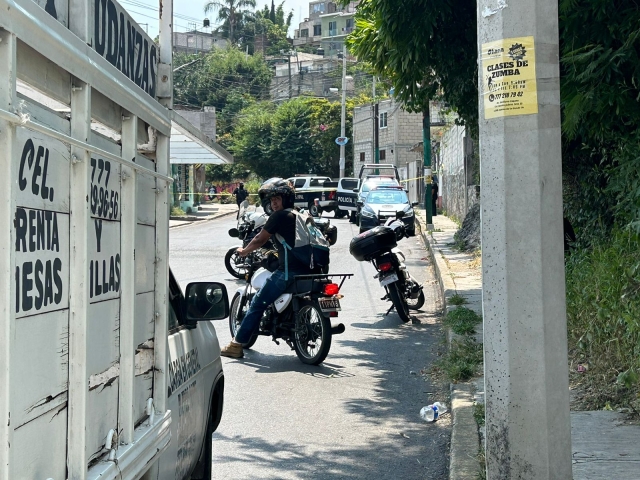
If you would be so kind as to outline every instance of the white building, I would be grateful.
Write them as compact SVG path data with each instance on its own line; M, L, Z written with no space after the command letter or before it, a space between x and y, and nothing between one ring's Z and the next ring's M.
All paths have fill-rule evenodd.
M210 33L203 31L192 30L194 31L182 32L173 32L173 48L174 52L194 53L207 53L216 48L225 49L228 44L228 40L224 38L218 33Z

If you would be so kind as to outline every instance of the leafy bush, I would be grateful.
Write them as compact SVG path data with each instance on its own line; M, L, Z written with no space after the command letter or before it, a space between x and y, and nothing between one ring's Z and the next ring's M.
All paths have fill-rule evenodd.
M451 328L453 332L459 335L470 335L475 333L475 326L482 321L482 317L469 308L458 306L458 307L448 312L443 323L447 326Z
M569 343L572 364L588 364L588 370L581 375L589 387L590 397L584 400L589 407L600 408L608 402L620 405L632 405L640 391L638 387L638 373L640 369L640 303L637 296L640 291L640 237L632 231L614 230L611 237L602 240L591 248L575 251L566 261L567 315Z
M180 208L181 207L174 206L172 208L171 206L170 216L184 216L186 215L185 211Z

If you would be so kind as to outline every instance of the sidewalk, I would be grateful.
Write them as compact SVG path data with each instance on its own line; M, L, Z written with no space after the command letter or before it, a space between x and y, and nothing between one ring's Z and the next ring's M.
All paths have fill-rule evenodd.
M571 412L573 480L596 480L600 479L633 480L640 479L640 426L625 421L626 415L609 411ZM440 215L433 217L434 232L426 232L425 210L416 210L424 239L434 263L445 307L449 309L448 298L457 293L467 299L467 307L482 315L482 283L480 258L472 254L461 253L454 248L454 236L459 226L447 217ZM477 425L473 416L473 402L484 402L484 379L480 378L468 383L451 385L451 411L453 418L450 459L450 480L475 480L480 470L477 456L481 446ZM482 326L479 326L475 339L482 343ZM449 331L447 341L453 340Z
M212 220L218 218L229 215L235 215L238 210L237 204L228 204L208 203L201 205L202 209L194 212L184 217L170 217L169 224L170 228L180 227L190 225L195 222Z

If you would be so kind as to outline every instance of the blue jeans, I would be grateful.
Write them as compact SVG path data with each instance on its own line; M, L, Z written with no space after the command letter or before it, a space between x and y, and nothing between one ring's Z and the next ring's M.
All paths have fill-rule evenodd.
M262 315L269 305L275 302L293 282L296 272L289 270L288 280L285 282L285 272L281 270L276 270L254 297L246 314L236 334L235 341L239 343L248 343L252 336L257 333Z

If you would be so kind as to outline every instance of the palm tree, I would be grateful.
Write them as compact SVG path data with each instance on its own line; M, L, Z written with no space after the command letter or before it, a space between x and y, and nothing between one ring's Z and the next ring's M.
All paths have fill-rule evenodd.
M230 43L233 43L234 39L234 26L245 16L250 12L247 7L256 8L256 0L211 0L205 4L204 11L208 13L213 11L217 11L217 21L229 24L228 25Z

